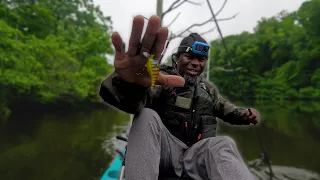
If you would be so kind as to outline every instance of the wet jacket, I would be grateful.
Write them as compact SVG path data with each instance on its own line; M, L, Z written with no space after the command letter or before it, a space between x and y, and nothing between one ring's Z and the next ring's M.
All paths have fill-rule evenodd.
M100 95L105 102L119 109L128 113L135 114L145 107L151 108L157 112L161 118L164 124L173 135L188 145L191 145L204 138L216 136L216 131L217 117L228 123L237 125L250 124L242 119L240 115L244 109L233 105L222 97L215 86L204 79L203 76L199 76L195 86L173 87L166 87L158 85L149 88L139 85L127 82L123 80L114 72L106 78L101 85ZM178 75L175 69L169 66L162 65L161 70L162 74L167 74Z

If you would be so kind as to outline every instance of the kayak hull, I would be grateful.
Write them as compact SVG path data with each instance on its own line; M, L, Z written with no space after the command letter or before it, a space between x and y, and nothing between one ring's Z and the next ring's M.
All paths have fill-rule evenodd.
M101 180L118 180L119 178L122 165L122 160L123 160L121 155L119 153L111 163L107 170L105 171L103 175L100 179ZM122 151L124 153L125 151L125 147Z

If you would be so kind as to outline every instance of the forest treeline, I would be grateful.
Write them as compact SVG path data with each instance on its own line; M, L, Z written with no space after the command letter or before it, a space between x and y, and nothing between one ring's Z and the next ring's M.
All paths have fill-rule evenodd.
M26 0L22 1L4 0L0 0L0 112L2 119L9 116L10 112L10 106L18 104L47 104L64 103L95 102L99 101L97 89L103 78L113 70L113 67L107 63L106 55L114 53L111 47L110 34L112 22L110 17L104 16L99 7L95 6L92 0L68 0L64 1L50 0Z
M49 0L26 0L22 1L0 0L0 119L4 119L9 116L11 107L18 104L52 104L65 103L76 104L86 102L101 102L98 96L98 89L102 79L113 70L113 66L107 63L107 55L113 53L110 37L112 29L111 17L106 17L98 7L94 5L92 0L67 0L63 1ZM261 19L255 28L253 33L246 32L225 37L231 55L234 69L227 59L227 54L220 41L216 40L211 42L212 47L210 57L212 70L209 77L218 87L223 94L232 98L250 97L258 99L312 99L320 97L320 23L318 19L320 15L320 0L305 1L296 12L282 12L274 17Z
M210 67L213 67L210 73L210 78L219 88L221 92L228 97L236 99L251 98L263 100L290 99L320 99L320 23L319 19L320 15L320 0L310 0L303 3L297 11L291 12L284 11L271 18L263 18L259 21L254 29L253 33L245 32L235 35L226 36L225 39L232 62L229 61L221 40L217 39L211 43L211 62Z

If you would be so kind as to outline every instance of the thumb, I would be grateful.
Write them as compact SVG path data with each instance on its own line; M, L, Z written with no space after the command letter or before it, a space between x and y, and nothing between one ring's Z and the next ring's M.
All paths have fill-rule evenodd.
M172 87L176 87L183 86L185 83L185 81L183 77L175 75L165 75L160 72L156 84Z

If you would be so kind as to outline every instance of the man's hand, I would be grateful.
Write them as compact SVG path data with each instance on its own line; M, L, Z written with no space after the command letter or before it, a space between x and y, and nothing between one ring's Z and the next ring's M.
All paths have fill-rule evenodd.
M246 120L250 121L255 124L260 122L260 115L258 111L252 108L248 108L250 109L247 109L243 111L242 110L241 116L242 116L244 120Z
M149 20L146 31L141 43L140 40L142 35L144 24L144 20L143 16L136 16L133 20L132 30L129 42L129 47L127 52L125 54L125 45L122 40L119 34L115 32L112 35L112 42L115 48L116 52L114 62L115 71L117 72L122 79L128 82L139 84L148 87L151 85L151 79L148 74L145 67L147 59L143 54L143 52L147 52L150 54L155 54L155 57L159 59L163 50L165 46L168 33L168 29L160 26L160 18L157 16L152 16ZM164 85L169 86L184 86L184 80L181 76L165 75L160 73L156 84Z

